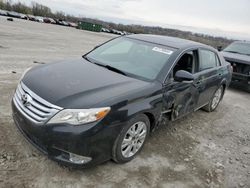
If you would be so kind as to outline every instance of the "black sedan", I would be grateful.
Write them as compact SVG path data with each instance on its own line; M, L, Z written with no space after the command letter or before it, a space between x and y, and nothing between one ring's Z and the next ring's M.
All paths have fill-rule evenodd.
M231 80L231 67L215 49L202 44L186 40L170 37L140 34L120 37L107 42L95 48L81 59L73 61L65 61L37 66L27 71L23 76L17 88L12 101L13 117L16 125L23 134L33 145L53 159L67 165L86 167L112 159L119 164L132 160L141 150L149 134L165 121L169 120L173 121L201 108L209 112L214 111L222 99L225 91Z
M21 18L21 15L18 13L14 11L8 11L7 14L8 16L16 18Z
M250 42L244 41L236 41L231 44L222 51L222 56L224 56L225 60L231 64L233 68L233 72L231 86L234 86L239 87L249 92L250 92Z

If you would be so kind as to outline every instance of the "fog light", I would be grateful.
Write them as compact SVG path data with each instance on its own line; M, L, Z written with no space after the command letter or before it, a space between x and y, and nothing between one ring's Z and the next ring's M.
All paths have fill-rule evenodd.
M70 153L69 154L69 161L73 162L71 163L80 164L84 164L90 162L92 159L89 157L81 156L76 154Z

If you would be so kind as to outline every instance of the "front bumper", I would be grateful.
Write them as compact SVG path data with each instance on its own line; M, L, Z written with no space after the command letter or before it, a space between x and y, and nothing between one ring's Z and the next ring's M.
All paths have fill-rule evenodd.
M250 75L249 75L238 73L233 72L232 77L231 86L238 87L245 90L250 91Z
M116 138L117 137L122 126L122 124L116 125L111 125L107 126L108 122L102 121L88 124L80 126L73 126L66 124L62 124L38 125L34 123L29 120L17 109L15 105L12 100L13 119L16 125L20 131L30 143L43 153L47 155L52 159L61 163L68 166L72 166L79 167L79 166L86 167L94 165L111 159L112 153L112 148ZM69 160L69 153L78 154L76 155L87 157L93 159L89 162L84 164L80 164L74 163Z
M245 82L243 81L248 82L250 81L250 75L243 74L234 72L233 71L232 78L234 81L242 81Z

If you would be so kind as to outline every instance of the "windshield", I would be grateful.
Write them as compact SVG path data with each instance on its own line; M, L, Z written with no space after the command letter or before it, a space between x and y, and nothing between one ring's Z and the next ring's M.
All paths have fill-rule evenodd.
M107 65L115 68L127 74L125 75L133 76L146 79L151 80L155 79L175 49L164 46L132 39L122 37L113 40L101 46L89 53L86 57L92 61L103 65Z
M250 43L244 43L237 42L233 43L224 49L223 51L229 52L242 54L246 55L250 55Z

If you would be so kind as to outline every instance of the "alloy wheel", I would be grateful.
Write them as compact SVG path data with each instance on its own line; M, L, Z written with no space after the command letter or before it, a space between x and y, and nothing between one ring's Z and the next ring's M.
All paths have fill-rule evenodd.
M145 123L141 121L135 123L129 128L124 137L122 143L121 148L121 152L124 158L129 158L135 155L139 150L142 146L145 140L147 133L147 127Z
M215 92L214 96L212 100L212 104L211 105L212 109L215 109L219 103L221 99L223 91L222 87L221 87Z

